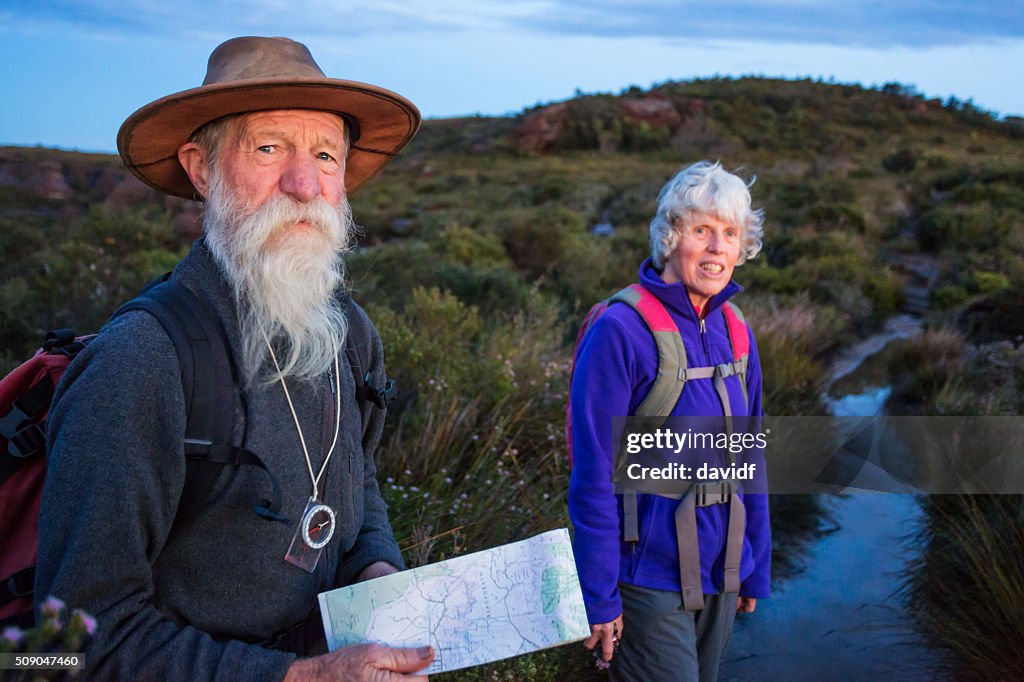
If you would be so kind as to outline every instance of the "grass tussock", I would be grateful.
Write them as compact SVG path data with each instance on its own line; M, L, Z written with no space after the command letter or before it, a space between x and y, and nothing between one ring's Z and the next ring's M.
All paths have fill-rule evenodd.
M823 414L819 399L825 379L823 357L836 346L845 325L832 308L812 303L805 294L786 298L772 295L752 298L743 302L743 310L757 341L763 376L765 412L780 415Z
M396 534L412 564L421 564L504 543L568 524L564 501L569 472L564 443L564 405L569 367L553 309L540 307L482 326L478 310L436 290L414 290L403 316L375 310L378 326L395 362L391 365L405 394L376 457ZM425 339L411 331L428 332Z
M1016 680L1024 678L1024 651L1019 647L1024 638L1024 568L1019 553L1024 544L1024 495L1008 495L933 495L920 499L924 513L917 534L922 554L908 566L904 588L907 606L928 642L947 653L946 671L952 680ZM891 409L933 415L1019 415L1024 402L1024 346L1007 341L972 344L963 333L949 327L926 330L920 337L900 344L890 365L895 391ZM998 433L970 434L971 442L983 453L999 452L1017 434L1010 422L1011 433L1002 438ZM944 443L936 443L928 449L940 453ZM1008 480L1019 480L1018 472L1007 472Z
M1018 680L1024 678L1024 651L1019 647L1024 637L1024 565L1020 560L1020 548L1024 546L1024 497L1019 495L989 496L956 495L928 497L922 501L925 513L919 533L926 549L913 565L906 587L909 608L928 640L949 652L948 671L955 680Z

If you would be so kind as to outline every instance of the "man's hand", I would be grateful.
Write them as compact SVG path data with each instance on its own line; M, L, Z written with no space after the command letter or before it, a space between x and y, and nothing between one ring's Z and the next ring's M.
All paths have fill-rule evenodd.
M741 596L737 598L736 613L753 613L756 607L757 599L750 597L743 597Z
M591 625L591 636L583 642L586 649L593 650L600 642L601 650L601 659L605 661L611 661L617 646L618 640L622 637L623 629L623 620L621 614L612 621L607 623Z
M357 644L345 647L324 655L295 661L289 669L284 682L314 682L343 680L347 682L424 682L428 679L426 675L405 675L423 669L433 661L435 651L429 646L417 648L391 648L377 644Z
M397 568L388 562L382 561L377 561L364 568L356 577L356 582L360 582L399 572Z

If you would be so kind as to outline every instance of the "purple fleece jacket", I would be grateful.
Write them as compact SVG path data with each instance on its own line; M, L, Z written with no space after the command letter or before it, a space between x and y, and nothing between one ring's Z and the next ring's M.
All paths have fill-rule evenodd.
M593 624L609 622L622 613L618 582L671 591L681 591L674 514L679 501L652 495L638 495L640 540L635 545L622 541L622 503L613 490L612 417L632 415L653 385L658 363L655 342L640 316L628 305L612 305L596 320L579 347L571 391L574 464L569 487L569 513L575 529L574 549L589 621ZM704 334L683 283L666 284L647 259L640 267L640 282L662 302L678 326L686 347L689 368L732 362L732 353L721 305L742 288L732 281L706 305ZM767 495L763 494L742 494L747 519L740 571L742 596L761 598L769 596L771 547ZM721 592L729 505L718 504L696 510L703 591L708 595ZM726 380L733 415L762 416L762 376L755 339L750 332L750 353L746 378L749 406L745 405L738 376ZM670 416L721 415L724 410L710 380L689 381Z

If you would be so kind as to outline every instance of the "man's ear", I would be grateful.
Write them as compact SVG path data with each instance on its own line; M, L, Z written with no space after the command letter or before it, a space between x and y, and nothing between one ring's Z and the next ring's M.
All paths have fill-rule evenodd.
M182 145L177 152L178 160L198 192L204 199L208 196L209 180L209 167L206 156L206 151L194 142L189 141Z

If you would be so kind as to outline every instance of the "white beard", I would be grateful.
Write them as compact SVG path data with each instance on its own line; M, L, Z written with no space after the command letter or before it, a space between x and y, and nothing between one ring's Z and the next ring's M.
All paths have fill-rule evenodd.
M273 197L255 209L244 208L231 194L217 169L212 169L204 219L207 245L224 271L233 291L239 316L242 356L238 360L245 385L277 381L278 371L270 360L266 337L271 340L283 377L311 380L325 373L333 364L339 350L344 346L348 323L335 294L344 279L343 255L348 249L353 223L347 198L335 209L323 197L304 204L283 196ZM294 226L301 220L308 224L302 227Z

